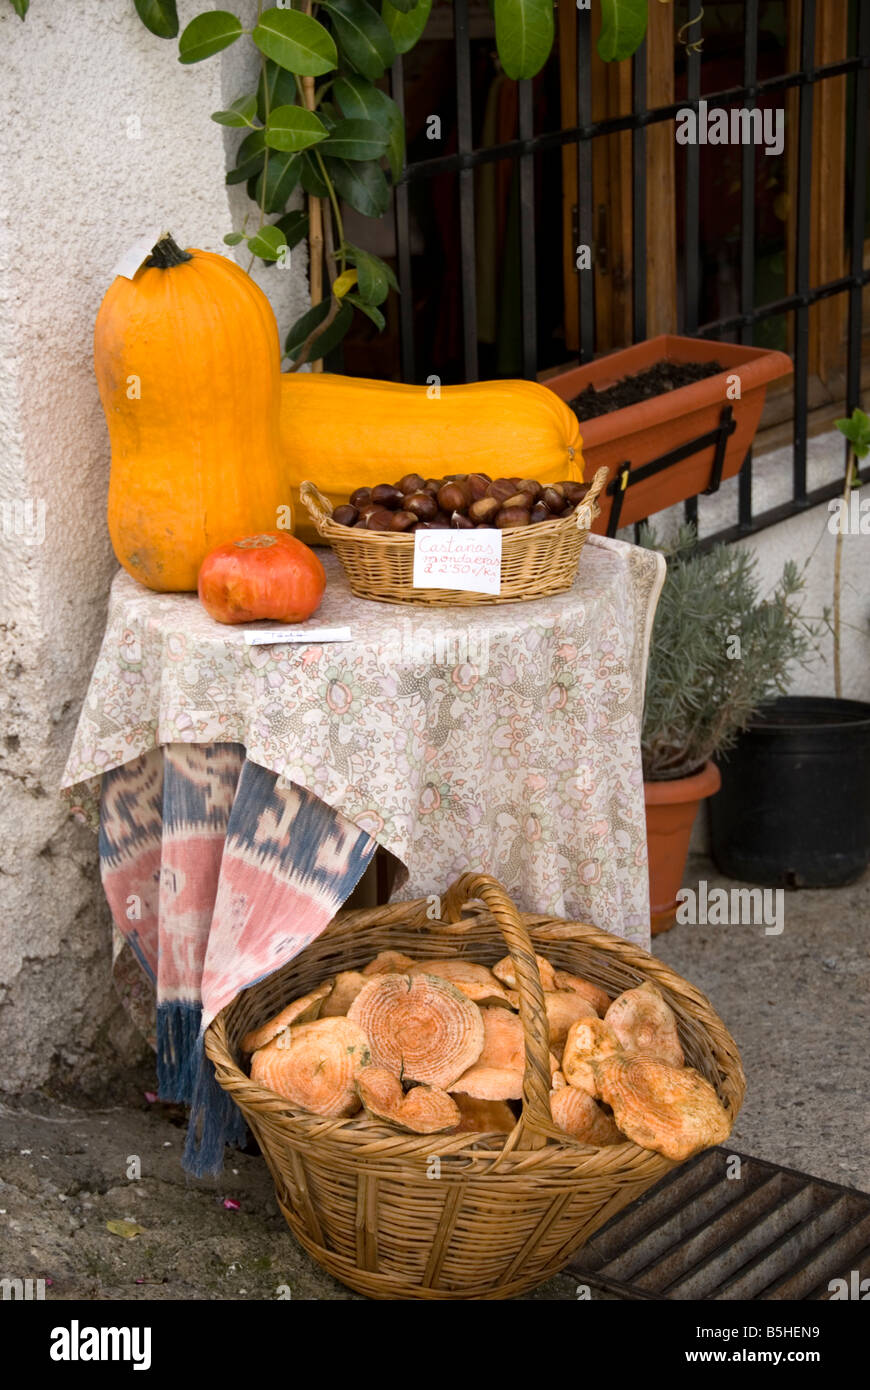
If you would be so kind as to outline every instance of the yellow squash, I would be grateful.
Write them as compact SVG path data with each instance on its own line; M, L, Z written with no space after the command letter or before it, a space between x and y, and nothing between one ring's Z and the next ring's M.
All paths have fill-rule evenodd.
M279 444L280 354L276 321L269 302L253 281L228 258L196 249L182 251L170 237L163 237L132 279L116 277L100 305L95 328L95 370L110 437L112 453L108 508L109 532L118 561L139 581L155 590L196 590L199 566L209 550L248 534L290 528L291 502Z
M301 372L283 375L281 394L281 435L286 481L292 488L297 522L296 535L310 543L318 539L298 498L299 483L311 479L335 507L359 487L394 481L414 471L427 478L462 472L481 472L493 476L516 476L546 482L583 481L581 441L577 417L559 397L539 383L521 380L501 380L443 387L406 385L359 378Z

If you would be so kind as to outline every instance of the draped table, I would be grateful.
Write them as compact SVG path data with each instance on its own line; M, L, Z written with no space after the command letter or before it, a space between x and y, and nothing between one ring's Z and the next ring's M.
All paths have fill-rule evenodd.
M191 1101L194 1109L186 1161L192 1172L215 1171L233 1127L203 1057L202 1032L218 1011L243 989L286 963L328 925L381 845L399 861L392 897L437 896L466 869L490 873L502 882L521 909L581 919L648 947L649 898L640 738L649 634L665 566L659 554L592 534L583 550L574 586L564 595L522 603L438 608L365 602L352 596L335 556L321 551L328 579L323 605L304 628L349 627L350 641L248 644L244 633L266 625L222 626L209 618L194 595L151 593L122 571L112 584L106 630L62 782L74 814L99 828L101 871L116 930L115 973L128 1007L141 1022L156 992L158 1072L161 1097Z

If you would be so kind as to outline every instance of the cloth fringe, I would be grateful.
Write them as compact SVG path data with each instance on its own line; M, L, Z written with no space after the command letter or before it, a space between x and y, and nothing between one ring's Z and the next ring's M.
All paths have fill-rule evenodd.
M157 1004L157 1055L158 1095L161 1100L188 1103L192 1100L200 1068L200 1056L202 1052L201 1031L202 1008L199 1003L176 1000Z
M186 1172L196 1177L220 1175L223 1164L225 1147L229 1144L241 1147L245 1144L248 1131L244 1118L229 1095L218 1083L213 1065L204 1050L204 1035L200 1035L196 1051L199 1064L191 1104L191 1110L182 1164Z

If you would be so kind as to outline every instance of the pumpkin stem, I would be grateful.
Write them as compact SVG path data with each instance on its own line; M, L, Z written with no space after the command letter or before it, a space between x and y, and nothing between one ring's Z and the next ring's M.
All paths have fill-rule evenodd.
M146 262L147 266L162 269L168 269L193 259L190 253L180 248L170 234L166 233L159 238Z

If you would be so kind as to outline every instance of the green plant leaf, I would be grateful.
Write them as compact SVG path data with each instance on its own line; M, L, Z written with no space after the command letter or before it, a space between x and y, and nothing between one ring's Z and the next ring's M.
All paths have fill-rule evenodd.
M304 153L302 157L301 179L302 187L310 196L324 198L329 197L329 188L324 180L317 162L311 155Z
M282 67L296 74L316 76L324 74L337 66L338 56L334 40L324 26L310 16L295 10L272 8L262 14L252 33L253 41L262 53Z
M544 65L552 47L554 36L554 9L552 0L495 0L494 8L497 51L505 72L511 79L527 79L536 75Z
M356 285L358 277L358 271L354 268L349 268L336 277L332 284L331 289L334 296L340 299L344 298L351 289Z
M341 114L332 102L323 101L318 108L318 114L328 132L331 132L341 118Z
M254 122L257 106L257 99L255 94L249 94L236 99L227 110L223 110L212 113L211 119L220 124L231 127L244 127L255 128Z
M412 11L417 7L419 0L391 0L391 5L394 9L403 13L408 13Z
M381 332L385 326L385 318L378 308L371 304L365 302L357 295L349 294L345 296L346 302L351 304L370 319Z
M240 244L245 239L243 233L239 232L233 232L223 236L223 242L229 246L234 246Z
M418 0L418 4L409 12L403 12L400 6L392 4L390 0L383 0L381 13L385 24L390 34L397 53L402 54L406 53L415 46L425 29L432 7L432 0Z
M309 218L307 212L301 209L292 211L277 219L273 225L284 233L287 246L292 249L297 245L307 236L309 227Z
M851 416L836 419L834 423L836 427L850 443L855 454L858 459L864 459L870 451L870 417L857 406L853 411Z
M25 19L29 6L30 0L9 0L16 15L23 21Z
M306 339L313 329L323 323L329 312L332 300L330 296L304 313L289 330L285 343L285 355L296 360ZM341 342L352 322L354 312L348 303L343 302L331 323L313 342L307 361L313 362L326 355Z
M226 174L225 182L229 185L245 182L259 173L263 166L265 146L265 131L257 128L242 140L236 153L236 166Z
M345 242L344 249L347 260L358 269L358 287L361 298L369 305L379 305L387 298L390 288L399 289L398 283L390 266L372 253Z
M265 59L265 73L261 73L257 91L258 104L257 109L260 120L265 124L266 118L266 97L268 94L268 110L270 111L282 105L294 103L297 99L296 79L293 73L282 67L270 59Z
M274 225L268 225L261 228L248 238L248 247L253 254L267 261L274 261L278 259L282 249L286 244L283 232Z
M271 113L266 130L266 143L270 148L287 152L295 152L309 147L326 138L328 132L316 114L299 105L286 105L278 108Z
M161 38L170 39L177 36L179 28L176 0L134 0L135 9L145 27L153 34ZM12 0L17 12L23 15L16 0ZM26 11L29 0L24 1L24 13Z
M599 55L605 61L619 61L631 56L640 46L646 34L648 15L648 0L600 0L601 7L602 25L596 47Z
M405 136L404 123L397 104L387 94L358 74L348 73L336 80L334 88L335 97L344 115L349 118L363 120L372 120L388 125L390 136L387 153L394 180L399 178L403 169L405 150Z
M192 20L183 31L179 40L179 61L184 64L191 64L205 59L230 46L243 33L243 27L237 16L227 11L217 10L201 14Z
M352 163L341 159L327 158L325 163L336 190L355 210L366 216L376 218L381 217L389 207L390 191L385 174L378 164L373 162Z
M379 159L387 150L390 138L390 131L372 121L355 119L347 119L339 122L331 132L324 146L324 152L331 156L353 161L363 161Z
M323 0L323 6L329 14L339 43L343 53L358 72L373 81L381 77L395 58L396 51L388 29L378 13L364 0Z
M272 151L270 155L264 171L258 178L253 201L262 203L265 213L280 213L284 211L289 197L299 182L302 173L301 156L296 152ZM265 201L263 199L263 182L264 174L266 183Z

